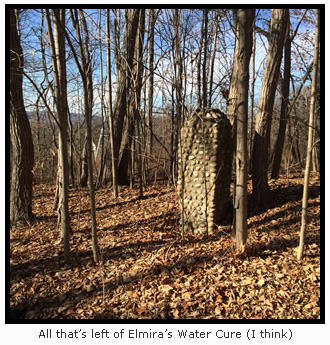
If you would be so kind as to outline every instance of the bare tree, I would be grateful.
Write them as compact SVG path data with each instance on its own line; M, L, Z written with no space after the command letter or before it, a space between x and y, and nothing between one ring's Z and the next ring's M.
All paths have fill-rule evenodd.
M147 120L147 127L148 125L147 134L147 156L150 157L152 150L152 110L153 106L154 74L154 42L155 20L155 10L150 8L149 13L149 45L148 49L149 55L149 78L148 97Z
M115 155L114 148L114 137L113 120L112 97L112 93L111 70L111 63L110 40L110 18L109 9L106 9L106 26L107 48L107 72L108 94L109 121L110 144L111 154L112 174L113 194L116 199L118 196L118 181L117 170L118 160Z
M32 210L32 190L34 155L34 150L30 125L24 105L22 85L23 77L23 69L24 65L23 54L17 27L16 15L14 9L10 9L10 135L12 152L11 153L11 170L10 193L10 222L13 224L20 222L27 223L34 218Z
M204 39L203 54L202 75L202 104L205 109L207 106L207 68L208 38L208 10L204 8L203 12L204 18L204 36L203 34Z
M284 47L284 73L282 85L281 96L282 97L281 104L281 108L279 128L276 144L273 164L271 178L277 178L280 168L281 161L284 144L285 133L287 116L289 96L290 86L291 59L291 39L288 31ZM286 29L289 30L289 25Z
M316 9L315 34L314 57L311 97L310 109L309 118L308 141L306 157L306 162L304 184L303 194L302 209L301 223L300 236L300 240L297 258L300 261L303 257L306 229L307 227L307 216L308 198L309 182L312 160L312 152L314 145L314 136L315 108L316 101L317 95L317 81L319 65L320 36L320 10Z
M237 24L238 26L237 15L237 10L234 10L233 13L234 23L233 28L235 35L235 50L234 54L233 65L231 73L231 78L227 101L226 113L229 120L233 128L232 134L234 139L236 135L236 120L237 100L237 90L238 82L237 84L238 72L238 68L239 58L238 51L236 48L238 45L238 39L239 37L237 31L238 31Z
M126 123L123 132L120 150L121 155L118 168L118 177L119 183L128 185L133 183L133 170L134 164L133 162L134 156L130 156L136 151L132 147L135 143L133 140L136 122L139 116L142 84L143 67L142 63L143 53L143 47L145 19L145 10L143 9L137 11L137 19L135 35L126 39L135 40L132 63L132 68L126 70L127 78L129 81L129 88L127 88L127 114Z
M216 13L215 18L214 28L213 45L212 55L211 60L210 69L210 73L209 92L208 107L211 108L212 104L212 98L214 91L213 84L215 59L216 53L216 48L218 35L219 15L220 14Z
M181 128L182 106L182 82L183 74L181 50L181 37L179 27L180 29L180 13L178 9L175 9L174 12L173 24L174 34L175 56L175 65L174 67L176 72L175 74L176 78L175 82L176 104L176 132L174 144L175 150L174 152L177 152L177 150ZM173 180L177 179L178 166L177 165L177 156L175 156L174 168L172 172L174 176L173 175Z
M116 162L118 162L117 168L119 172L119 166L126 146L127 138L123 136L124 132L124 125L127 113L128 103L128 92L132 85L132 74L133 62L135 50L136 38L140 13L140 9L129 9L127 13L127 19L124 38L123 41L123 45L121 57L118 62L119 64L117 76L117 88L114 106L114 110L113 114L114 118L114 158ZM118 174L118 182L128 184L127 171L122 175ZM120 177L123 181L119 181Z
M290 17L289 20L284 48L284 72L283 79L281 87L281 107L279 128L276 143L271 178L277 178L280 170L282 156L284 144L285 136L289 107L290 80L291 76L291 45L294 38L297 33L298 28L304 17L307 11L307 8L301 17L301 18L292 36L290 36Z
M64 30L65 26L65 9L53 9L52 11L53 17L47 8L46 13L48 32L52 54L54 78L54 84L58 122L59 124L59 152L61 165L59 167L60 171L59 188L59 207L58 211L60 215L62 233L62 237L64 242L64 258L66 263L70 262L70 249L69 245L70 229L70 223L68 203L69 181L68 156L67 139L67 116L68 112L67 108L66 69L65 36Z
M255 89L256 75L255 71L256 45L256 33L254 29L253 31L253 41L252 56L252 60L251 64L252 66L251 77L250 98L250 109L249 113L250 121L250 131L249 152L249 171L253 170L252 169L252 161L251 157L252 157L253 144L254 114L254 107Z
M197 77L197 104L198 108L201 108L202 106L201 78L201 67L202 61L201 63L202 57L202 52L204 37L204 26L205 16L205 12L203 11L201 24L200 25L201 28L200 33L201 35L200 40L199 49L198 53L196 57Z
M263 76L261 91L259 99L256 119L252 158L253 162L252 167L253 194L256 202L259 206L267 203L269 195L268 176L269 150L270 131L274 100L280 70L280 66L282 58L283 47L289 20L289 9L273 9L268 36L268 47L266 65Z
M100 93L101 117L102 125L99 139L97 148L96 157L97 158L99 147L101 143L100 164L97 174L96 190L99 186L102 178L104 174L105 163L104 136L105 128L104 107L105 103L104 98L104 88L103 57L102 34L102 27L101 23L102 17L102 11L103 10L99 9L98 27L99 31L99 40L100 62L100 88L101 86Z
M234 206L235 210L236 244L236 249L243 249L247 238L247 182L248 160L248 144L247 137L248 115L248 101L249 79L249 66L252 49L253 40L252 36L255 13L255 9L241 9L238 14L238 37L236 49L239 57L238 61L237 78L237 127L236 160L236 172L235 199Z
M91 221L92 239L92 244L94 261L98 262L100 258L97 236L97 224L96 220L95 197L93 174L92 145L92 118L93 96L93 86L92 63L90 54L89 33L85 16L83 10L79 9L70 10L70 15L72 23L76 33L80 54L80 63L77 54L67 34L67 38L70 46L80 72L83 83L84 104L86 124L86 140L87 144L86 148L86 152L88 172L88 182L90 194Z

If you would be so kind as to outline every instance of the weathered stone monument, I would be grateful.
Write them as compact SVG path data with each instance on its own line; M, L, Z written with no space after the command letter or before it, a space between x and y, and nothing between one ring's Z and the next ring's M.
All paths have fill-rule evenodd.
M231 174L233 150L231 129L231 125L225 114L216 109L197 109L191 118L185 122L184 126L181 130L181 140L179 144L179 160L178 189L181 202L182 215L181 223L184 227L184 231L192 231L196 233L211 234L214 226L219 225L227 210L230 193Z

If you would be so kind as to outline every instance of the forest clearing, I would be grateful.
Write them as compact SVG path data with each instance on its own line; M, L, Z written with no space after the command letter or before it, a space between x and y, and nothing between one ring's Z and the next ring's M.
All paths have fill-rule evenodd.
M56 215L52 208L55 190L54 185L35 185L33 210L37 219L28 226L16 226L11 229L10 242L10 256L11 278L10 301L12 317L31 319L207 319L320 319L320 183L319 174L312 174L311 181L305 254L302 262L297 262L296 255L299 239L303 179L301 174L290 174L289 181L283 174L276 180L270 180L272 199L270 207L254 215L252 202L249 206L248 225L249 232L247 253L243 256L235 255L235 248L231 236L231 225L220 226L213 234L203 240L195 235L187 235L184 242L178 239L180 214L177 195L172 188L160 183L147 187L144 198L139 200L138 189L122 188L117 202L112 196L111 189L101 189L96 192L96 204L101 261L95 264L92 259L88 189L70 189L70 209L72 229L71 239L72 263L65 266Z

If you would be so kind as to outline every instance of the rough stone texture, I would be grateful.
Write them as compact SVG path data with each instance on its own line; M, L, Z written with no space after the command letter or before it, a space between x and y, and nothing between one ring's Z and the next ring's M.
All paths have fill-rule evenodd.
M216 109L197 109L193 116L185 122L184 126L181 130L181 141L179 145L179 162L178 189L184 214L181 220L184 224L184 231L192 231L196 233L211 234L213 229L214 225L219 225L224 217L227 210L230 193L231 173L233 149L230 123L225 114Z

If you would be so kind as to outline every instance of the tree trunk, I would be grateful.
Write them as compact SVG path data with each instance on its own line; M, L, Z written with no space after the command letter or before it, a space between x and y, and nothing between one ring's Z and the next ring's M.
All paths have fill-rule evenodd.
M255 30L253 30L253 39L252 60L252 68L251 75L252 75L251 79L250 100L250 115L249 113L250 119L250 131L249 152L249 172L253 171L252 170L252 159L253 143L254 113L254 103L255 83L256 78L255 73L255 63L256 47L256 43Z
M49 10L46 10L46 15L51 48L53 57L54 79L57 114L59 125L59 147L61 158L61 167L59 183L59 195L61 196L59 199L59 209L61 224L62 236L64 243L64 258L66 263L70 263L70 246L69 248L70 224L68 203L69 181L68 156L67 139L67 106L66 71L65 36L63 29L65 26L65 9L53 9L54 21L54 35L52 32L51 22Z
M103 66L103 61L102 36L102 31L101 24L102 16L101 9L99 9L99 39L100 61L100 87L101 85L100 96L101 116L102 126L96 153L96 159L98 155L98 150L101 144L100 162L99 167L99 168L97 172L97 176L96 189L98 189L101 183L104 169L105 163L104 140L105 121L104 116L104 99Z
M266 62L258 105L258 109L256 118L254 142L252 156L252 171L253 193L255 201L258 206L262 206L268 203L269 196L268 175L269 153L269 147L271 120L275 95L279 74L285 36L289 19L289 13L288 9L273 9L268 38L269 43Z
M107 48L107 69L108 95L109 121L109 128L111 156L112 172L112 176L113 192L114 198L118 198L118 177L117 172L118 160L115 156L114 149L114 136L113 121L112 98L112 93L111 70L111 63L110 40L110 20L109 9L106 9L106 26Z
M118 83L115 101L114 114L114 155L115 159L118 163L118 173L120 163L126 144L127 137L123 137L123 132L124 122L127 111L127 95L129 87L132 83L132 75L133 61L135 49L137 31L139 22L140 9L128 9L127 21L123 46L123 60L120 64L118 79Z
M203 12L201 24L201 36L200 40L199 51L196 59L197 75L197 103L198 108L201 108L202 106L201 85L201 62L202 56L203 38L204 32L203 28L204 24L204 10Z
M68 111L69 130L70 134L69 143L70 141L70 152L69 156L70 162L70 171L72 186L75 187L76 181L75 183L74 165L74 138L73 131L74 133L73 127L72 120L71 122L70 112Z
M280 169L284 144L287 120L288 106L290 87L291 60L291 38L289 32L289 25L285 44L284 49L284 73L282 89L282 95L280 119L279 129L276 143L275 152L272 170L271 178L275 179L278 176Z
M180 26L179 10L175 8L175 13L173 21L174 30L175 52L175 57L176 79L175 85L176 95L176 131L174 139L174 151L175 153L174 168L172 172L173 176L173 181L177 180L178 167L177 160L177 151L179 140L179 136L181 132L182 103L182 75L183 71L182 68L181 45L179 26Z
M300 233L300 240L297 258L299 260L303 259L305 236L307 225L307 214L308 200L309 182L311 167L312 152L314 145L313 135L313 131L315 112L315 108L317 93L317 79L318 73L319 63L320 35L320 11L318 8L316 11L315 34L314 57L312 83L311 98L309 118L308 143L307 147L306 162L304 184L302 206L301 226Z
M30 125L24 105L22 86L23 67L24 63L22 50L17 29L15 10L11 8L10 13L10 136L12 148L11 159L11 163L12 167L11 172L10 195L10 220L11 224L20 223L27 223L34 218L32 210L32 190L34 155L33 143Z
M88 180L90 195L91 221L92 242L92 246L94 262L98 262L100 259L100 253L98 245L97 232L96 210L95 205L95 197L93 176L92 141L92 117L93 95L93 80L92 69L91 67L92 63L89 51L89 37L87 25L85 17L82 10L79 10L79 14L82 22L84 32L85 40L84 44L80 42L82 49L84 52L85 61L82 60L84 64L83 69L87 75L85 75L86 85L84 82L84 91L85 107L87 143L87 153L88 175Z
M203 10L204 14L204 48L203 56L202 75L202 79L203 95L202 93L203 107L206 108L207 106L207 57L207 51L208 45L207 47L208 41L208 11L209 10L205 9Z
M113 20L114 46L114 54L116 69L116 75L119 76L120 72L121 59L120 58L121 51L120 46L120 31L119 29L120 25L119 20L120 14L120 10L113 9L114 21ZM110 24L110 16L109 11L108 14L109 22ZM110 26L109 29L109 36L107 37L110 37Z
M76 33L78 43L80 52L80 63L70 41L71 50L75 58L83 83L84 109L85 116L86 144L86 161L88 170L87 174L90 196L91 222L92 244L94 262L98 262L100 258L100 254L98 245L97 234L96 210L95 207L95 196L93 175L92 130L92 117L93 95L93 87L92 62L89 50L89 32L85 16L83 10L79 9L70 10L71 20ZM81 20L82 27L80 27L80 22Z
M237 115L238 93L238 74L239 58L238 54L239 54L238 48L239 42L237 12L237 10L233 10L233 15L234 21L233 25L235 36L235 46L233 66L232 71L229 92L226 101L226 113L229 120L232 126L232 132L233 152L234 152L233 156L233 160L235 163L236 151L236 131ZM236 225L235 220L236 214L234 211L233 217L233 221L232 236L236 238ZM237 199L236 198L235 194L236 192L236 175L235 178L234 183L233 200Z
M149 76L148 99L147 122L148 129L147 130L147 156L149 160L152 152L152 119L153 97L153 89L154 77L153 79L154 73L153 74L154 66L154 40L155 18L155 14L154 9L150 9L149 12L150 19L149 20L149 33L150 37L149 44Z
M236 48L238 45L238 40L237 19L234 22L235 38L236 36L235 43L235 48L233 66L232 71L229 91L227 99L227 103L226 112L228 118L233 128L232 133L234 140L236 133L236 122L237 98L238 98L237 94L237 90L238 82L237 84L238 72L238 66L239 60L238 51ZM237 18L237 9L233 14L234 18ZM237 140L232 141L235 143Z
M247 182L248 160L248 143L247 138L248 116L248 101L249 79L249 66L252 50L253 38L252 38L255 10L240 9L238 16L238 39L236 48L239 57L238 61L237 80L237 125L236 164L236 187L234 206L235 210L236 244L237 249L243 250L247 239Z
M81 162L81 168L80 185L81 187L85 187L87 186L88 176L88 172L87 153L87 135L86 120L85 122L85 133L84 144ZM86 113L85 116L86 118Z
M133 63L132 68L129 72L129 79L132 80L132 86L130 91L128 109L128 117L127 122L122 139L121 148L122 154L118 169L118 180L120 184L128 185L130 180L134 177L129 173L130 155L131 150L130 149L135 131L136 120L138 116L137 113L140 109L140 102L142 85L143 65L142 67L143 49L144 30L145 22L145 10L143 9L139 11L138 22L138 29L135 36L134 62ZM130 167L134 170L133 163Z
M208 107L211 108L212 106L212 97L214 92L213 87L213 82L214 68L216 52L216 48L218 33L218 28L219 16L217 13L216 15L215 21L214 28L213 49L212 54L210 69L210 73L209 92Z

